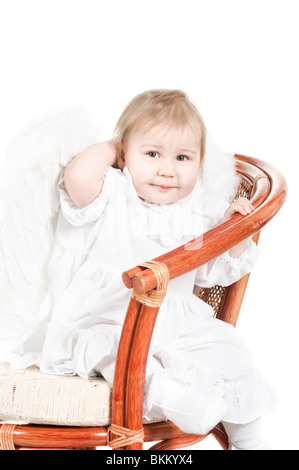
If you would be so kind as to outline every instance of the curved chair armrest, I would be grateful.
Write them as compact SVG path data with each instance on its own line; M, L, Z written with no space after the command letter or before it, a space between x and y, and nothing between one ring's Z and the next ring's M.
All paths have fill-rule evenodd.
M251 200L256 209L250 214L246 216L235 214L227 221L200 236L187 244L181 246L153 260L166 264L170 275L170 279L174 278L194 269L223 253L242 241L256 233L271 220L281 207L285 200L287 191L286 181L282 174L272 166L260 160L236 154L238 172L245 176L253 176L254 194ZM123 273L123 282L129 288L133 288L140 293L148 292L156 287L156 277L150 269L144 269L138 266Z

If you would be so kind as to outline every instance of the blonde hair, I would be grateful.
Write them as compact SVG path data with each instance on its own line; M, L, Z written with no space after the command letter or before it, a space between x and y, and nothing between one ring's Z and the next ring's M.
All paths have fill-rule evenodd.
M205 153L206 129L202 118L198 110L185 93L179 90L156 89L147 91L140 94L131 100L121 115L116 125L113 136L112 141L118 148L125 144L127 140L133 132L140 130L146 131L155 126L167 124L176 127L184 127L187 125L192 127L195 133L198 133L200 140L200 154L202 162Z

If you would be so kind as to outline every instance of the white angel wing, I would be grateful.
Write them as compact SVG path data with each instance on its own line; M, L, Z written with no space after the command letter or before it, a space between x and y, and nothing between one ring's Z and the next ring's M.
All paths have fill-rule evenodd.
M236 194L236 190L240 182L240 179L236 172L235 164L235 160L232 154L227 154L213 139L210 134L207 134L206 149L203 165L202 174L200 180L201 188L204 194L209 194L231 202Z
M48 262L54 238L58 214L60 208L57 186L58 180L64 168L73 156L88 146L99 141L98 127L86 110L80 107L70 107L62 111L55 112L33 123L14 139L8 150L0 177L0 355L0 360L3 360L4 351L11 348L15 340L38 320L49 309L50 301L47 273Z

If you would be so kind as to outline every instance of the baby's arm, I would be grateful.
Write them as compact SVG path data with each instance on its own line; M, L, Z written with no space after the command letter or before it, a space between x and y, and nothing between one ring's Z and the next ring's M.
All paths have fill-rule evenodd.
M67 193L75 204L81 208L86 206L89 204L101 193L103 184L103 178L106 173L108 167L113 165L116 160L116 150L114 145L109 142L103 142L89 147L74 157L65 169L64 178L64 182Z
M247 198L240 197L231 204L225 212L223 221L225 221L229 219L234 213L240 213L244 215L247 215L254 211L254 207ZM237 258L241 256L241 255L244 251L245 247L245 242L241 242L230 250L229 251L230 256Z

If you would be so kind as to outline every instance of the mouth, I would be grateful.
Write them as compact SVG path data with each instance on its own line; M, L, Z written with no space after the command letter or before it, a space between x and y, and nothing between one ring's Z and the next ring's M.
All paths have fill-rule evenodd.
M176 186L160 185L153 184L152 186L153 186L158 189L162 191L167 191L178 188Z

